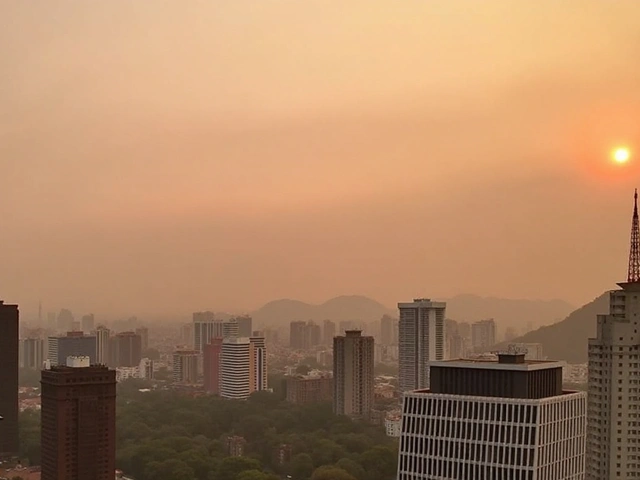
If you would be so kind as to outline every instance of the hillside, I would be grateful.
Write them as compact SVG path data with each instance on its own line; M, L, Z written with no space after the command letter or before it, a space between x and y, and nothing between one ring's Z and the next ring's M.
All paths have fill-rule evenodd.
M494 318L498 324L501 332L508 327L512 327L521 332L529 325L528 330L555 323L566 317L576 308L563 300L539 300L509 299L490 297L482 297L474 295L464 294L443 300L447 302L447 317L459 321L475 321L487 318Z
M358 320L367 322L379 320L385 314L396 315L395 310L391 310L379 303L367 297L354 295L355 296L342 296L331 299L319 305L315 305L295 300L283 299L269 302L258 310L252 313L255 325L275 325L279 326L286 325L291 321L308 320L321 321L325 319L330 319L334 321L349 320Z
M486 318L494 318L499 324L500 330L510 325L521 329L531 322L532 328L553 323L567 316L575 308L565 302L558 300L545 301L539 300L517 300L474 296L476 295L460 295L447 299L447 317L462 321L474 321ZM268 303L252 314L255 325L272 325L283 326L292 321L307 320L321 321L327 319L338 321L344 320L377 321L385 314L397 317L399 312L394 308L389 308L376 301L364 296L353 295L335 297L319 305L315 305L292 299L280 299Z
M587 348L588 338L595 336L596 330L596 315L607 313L609 308L609 293L607 292L596 299L571 313L567 318L553 325L539 328L513 340L512 342L539 343L543 344L543 354L550 359L563 360L569 363L587 363ZM496 349L505 347L505 344L499 344Z

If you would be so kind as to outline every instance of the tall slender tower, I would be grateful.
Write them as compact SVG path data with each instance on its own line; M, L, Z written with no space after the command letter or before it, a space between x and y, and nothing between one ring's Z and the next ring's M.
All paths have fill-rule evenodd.
M634 204L627 281L617 285L621 288L610 292L610 306L608 315L597 315L597 337L589 339L588 350L589 361L588 370L588 415L586 480L620 480L640 477L640 459L638 450L640 446L640 365L638 358L640 354L640 334L638 334L640 317L640 242L637 200L637 190L634 196Z
M19 339L19 315L18 306L5 304L0 299L0 416L4 418L0 420L0 459L16 455L19 451L18 414L19 407L18 402Z
M89 357L68 357L65 365L51 367L51 370L43 370L41 376L41 409L42 427L41 434L42 466L41 479L46 480L80 479L85 480L113 480L115 471L116 385L115 371L101 365L91 365Z
M399 303L399 387L402 392L428 388L429 384L429 362L434 361L444 360L445 352L445 302L434 302L427 298L421 298L409 303Z
M362 336L361 330L347 330L344 336L334 336L334 363L333 367L334 373L334 414L369 419L374 399L374 338L370 336Z

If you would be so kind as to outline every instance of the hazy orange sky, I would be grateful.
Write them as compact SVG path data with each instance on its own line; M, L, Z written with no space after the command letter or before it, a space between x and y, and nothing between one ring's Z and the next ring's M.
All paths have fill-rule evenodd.
M68 306L78 313L131 314L187 312L204 308L244 310L283 296L317 303L338 294L366 294L388 305L420 295L443 297L462 292L516 298L562 298L579 305L625 278L633 187L640 184L640 45L638 1L567 1L373 0L83 1L0 1L0 245L0 297L34 311L40 298L48 311ZM611 164L607 153L617 144L636 146L638 157L624 167Z

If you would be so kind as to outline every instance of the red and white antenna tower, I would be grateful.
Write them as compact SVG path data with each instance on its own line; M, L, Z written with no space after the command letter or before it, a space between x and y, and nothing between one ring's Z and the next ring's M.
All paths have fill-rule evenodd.
M636 188L634 196L634 206L630 244L630 248L628 272L628 277L627 281L630 283L636 283L640 282L640 231L638 211L638 194Z

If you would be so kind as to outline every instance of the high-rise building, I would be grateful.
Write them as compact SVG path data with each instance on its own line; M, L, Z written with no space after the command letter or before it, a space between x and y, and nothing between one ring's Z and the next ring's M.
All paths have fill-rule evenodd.
M96 340L96 363L103 365L108 365L110 361L110 341L111 333L109 329L104 326L99 325L94 333Z
M172 376L173 383L196 384L198 381L198 367L200 352L193 350L180 350L173 353Z
M471 325L471 331L472 347L476 353L487 353L496 343L496 324L494 319L486 319L475 322Z
M95 322L95 318L93 314L87 314L82 317L81 327L83 332L85 333L89 333L93 331L95 327L94 328Z
M369 418L374 400L374 338L370 336L363 336L359 330L347 330L344 336L334 336L333 358L334 394L334 412L339 415L345 415L353 417Z
M252 335L249 339L250 341L251 369L250 388L251 392L267 390L267 352L265 339L263 335L256 331Z
M433 302L426 298L420 298L410 302L398 304L399 312L399 389L405 392L429 387L429 362L444 360L445 350L445 316L446 302Z
M299 375L286 378L286 400L291 403L298 404L304 404L330 402L333 398L333 378L330 376L303 376Z
M640 238L636 190L634 204L627 282L618 283L619 289L609 292L609 315L597 315L596 337L588 340L588 397L587 480L623 480L640 477L640 396L639 392L640 364L638 360L640 353L640 337L638 324L640 315Z
M204 388L209 393L216 394L220 394L220 387L221 377L220 373L221 365L221 359L223 338L214 338L204 347L203 358Z
M134 367L139 365L142 358L142 337L134 332L120 332L112 338L113 346L113 356L112 365L116 367Z
M323 341L324 345L328 346L333 345L333 338L336 334L336 323L328 319L323 321Z
M219 393L221 397L232 399L246 399L253 392L267 389L267 361L265 340L263 336L259 336L259 332L255 332L251 337L228 337L223 339L220 350L219 363ZM209 349L208 359L213 359L214 365L217 346Z
M209 343L210 339L221 336L219 332L216 331L216 326L221 323L216 321L214 312L208 311L204 312L194 312L192 317L193 319L193 349L199 352L203 352L205 344Z
M290 322L290 345L292 349L303 350L307 350L320 344L322 340L322 332L321 327L312 321L306 322L300 321Z
M253 332L252 321L252 317L248 315L241 315L243 316L238 316L234 318L238 326L238 332L237 336L244 337L250 337Z
M140 378L148 380L154 380L154 361L148 358L144 358L140 360L139 370L139 374Z
M499 355L499 361L460 360L431 362L431 388L404 394L401 439L399 449L398 480L580 480L584 479L586 418L586 396L584 392L562 391L562 362L526 361L523 354L506 353Z
M388 315L383 315L380 321L380 344L385 346L394 344L394 328L396 323L396 319Z
M249 338L245 337L228 337L223 340L221 352L220 367L220 396L224 398L235 399L247 399L251 392L250 386L251 372L251 347Z
M290 347L293 349L300 350L305 348L306 322L302 321L294 321L290 323Z
M6 304L0 300L0 416L4 418L0 420L0 458L5 458L18 454L19 450L18 415L18 382L19 360L19 311L17 305Z
M65 364L42 371L41 385L42 389L41 400L41 480L113 480L115 471L116 425L116 372L104 366L91 365L88 357L69 357Z
M39 370L43 368L44 361L47 357L47 343L44 339L38 338L27 338L22 340L21 341L21 359L20 363L23 368L34 370Z
M220 319L216 319L213 312L197 312L193 314L193 340L194 350L202 353L206 344L210 343L211 339L215 338L240 337L240 325L237 318L233 318L228 321L224 321ZM237 317L242 319L243 329L250 328L251 321L251 317Z
M149 331L148 327L139 327L135 329L135 333L139 335L140 335L142 343L142 351L145 352L148 350L149 346Z
M82 357L86 356L90 358L90 364L96 363L97 355L97 341L95 336L89 336L85 335L81 332L67 332L66 336L48 337L48 359L53 366L58 365L65 365L66 358L72 356L77 356Z
M194 337L195 333L194 323L187 323L180 326L180 344L185 345L195 345Z
M74 331L74 317L71 311L63 308L58 314L57 319L57 328L58 332L63 332Z

